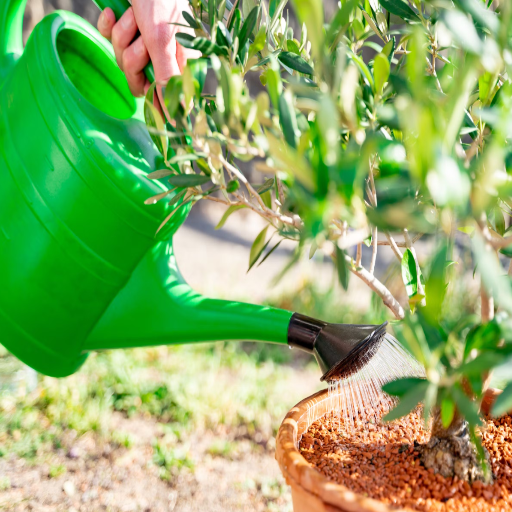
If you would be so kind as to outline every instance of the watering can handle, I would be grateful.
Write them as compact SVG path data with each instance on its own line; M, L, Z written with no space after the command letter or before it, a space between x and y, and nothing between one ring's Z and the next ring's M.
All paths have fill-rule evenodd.
M127 0L93 0L100 10L104 11L103 10L108 7L112 9L115 14L117 21L131 5ZM155 80L154 70L151 61L144 70L146 76L152 84Z
M8 74L12 65L23 52L22 27L23 29L23 17L27 0L5 0L0 2L0 80Z

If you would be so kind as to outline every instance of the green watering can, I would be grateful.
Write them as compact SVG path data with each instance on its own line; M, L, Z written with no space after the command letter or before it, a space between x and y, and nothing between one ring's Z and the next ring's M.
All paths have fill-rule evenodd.
M222 340L249 340L290 344L315 354L326 377L335 378L336 368L353 366L360 355L374 352L385 331L384 326L351 326L331 324L275 308L206 298L193 291L181 277L173 254L172 236L187 217L189 206L182 207L156 236L157 228L172 209L164 201L150 206L143 204L147 198L168 189L163 184L146 178L147 174L165 165L149 136L143 118L143 101L132 97L123 73L117 67L110 44L89 24L73 13L57 11L44 18L34 29L25 48L22 44L22 22L26 0L0 0L0 342L27 365L48 376L63 377L74 373L83 363L91 350ZM99 8L112 7L118 18L130 5L126 1L103 2Z

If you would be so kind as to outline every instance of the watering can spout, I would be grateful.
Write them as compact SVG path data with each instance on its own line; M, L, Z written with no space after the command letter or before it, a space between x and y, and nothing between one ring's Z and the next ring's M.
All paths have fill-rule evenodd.
M161 243L150 250L133 273L128 283L114 299L86 340L83 348L87 351L91 350L136 347L166 344L178 344L207 341L230 340L245 340L281 343L286 344L288 340L288 329L292 312L264 306L206 298L192 290L181 276L177 267L171 244Z
M0 3L0 84L10 71L16 61L23 52L22 28L23 24L23 17L27 0L14 0Z

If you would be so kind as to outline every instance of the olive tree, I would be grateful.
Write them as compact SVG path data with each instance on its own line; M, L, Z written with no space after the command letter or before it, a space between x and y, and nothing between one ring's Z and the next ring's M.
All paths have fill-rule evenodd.
M146 98L146 124L168 165L149 177L169 180L169 191L147 201L170 201L177 210L204 199L224 204L227 210L220 225L237 209L249 209L266 220L266 227L257 235L250 252L250 266L265 259L286 239L298 243L290 265L304 254L320 251L334 260L341 284L346 290L351 276L363 280L390 311L397 337L425 367L427 379L406 379L388 384L385 390L401 399L387 420L405 415L422 402L425 419L433 417L432 439L423 449L423 463L439 472L471 480L489 478L478 434L480 407L491 371L512 353L512 286L503 264L512 254L512 235L508 235L512 210L512 153L509 141L512 130L512 99L509 73L512 68L512 3L501 0L342 0L331 20L326 20L321 0L292 0L300 31L291 24L286 0L270 0L269 4L248 0L191 0L191 14L183 13L185 22L196 34L177 34L180 45L202 51L202 58L189 61L181 76L175 76L165 85L163 113L154 106L155 83ZM455 313L444 298L461 290L456 281L469 272L480 284L479 299L472 304L473 314ZM375 272L378 256L387 245L401 267L402 289L397 296ZM510 384L495 403L493 414L501 414L512 406L512 388ZM249 161L259 178L248 179L242 168ZM252 75L259 77L261 89L249 88L247 78ZM372 251L369 265L362 266L362 251ZM213 77L214 86L204 90L207 72ZM416 250L420 238L425 249L420 257Z

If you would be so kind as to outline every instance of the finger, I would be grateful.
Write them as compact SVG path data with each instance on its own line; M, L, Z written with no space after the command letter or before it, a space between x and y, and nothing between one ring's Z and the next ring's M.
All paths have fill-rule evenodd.
M176 27L169 23L177 20L179 14L176 14L178 2L176 0L165 2L150 2L138 1L133 1L133 6L137 20L139 20L139 27L152 61L155 71L155 80L165 82L172 76L179 73L179 67L176 61L176 41L175 39Z
M130 45L137 33L138 29L133 11L134 10L130 7L122 16L112 29L112 42L118 63L122 70L122 57L124 52Z
M144 88L146 84L146 78L144 74L144 69L149 62L149 54L141 36L139 36L134 43L129 46L123 53L123 68L127 78L130 89L133 95L138 97L144 95Z
M112 35L112 30L116 22L115 14L110 8L106 8L100 15L98 21L98 29L102 36L109 40L111 39Z

